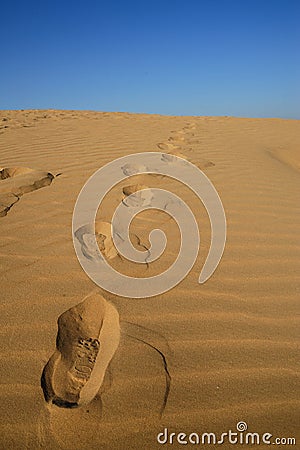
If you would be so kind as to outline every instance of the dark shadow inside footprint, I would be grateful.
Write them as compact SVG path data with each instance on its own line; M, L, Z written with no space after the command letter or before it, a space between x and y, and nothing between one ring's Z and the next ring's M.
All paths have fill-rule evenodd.
M52 403L59 407L68 408L77 408L78 406L78 404L77 403L65 401L59 398L55 397L52 399Z

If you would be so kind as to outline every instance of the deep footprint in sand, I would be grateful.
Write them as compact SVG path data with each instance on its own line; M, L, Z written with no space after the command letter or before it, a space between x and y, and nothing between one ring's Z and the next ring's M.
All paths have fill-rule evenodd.
M58 331L56 341L56 350L44 368L41 378L41 384L46 402L53 407L49 409L55 426L56 413L65 409L81 411L85 414L85 406L89 405L89 410L94 412L97 427L102 417L102 407L101 394L111 388L111 373L109 367L119 347L121 335L124 343L124 337L140 342L153 350L160 357L157 361L157 375L164 375L165 385L163 392L160 386L157 390L157 395L162 395L160 408L157 412L161 418L166 408L171 386L171 376L168 368L171 351L167 339L161 334L155 331L134 323L126 321L120 321L116 308L98 293L94 292L87 296L82 302L63 313L58 319ZM75 417L66 416L67 420Z
M79 242L81 247L81 251L84 256L90 260L101 261L105 258L110 260L118 256L118 252L114 245L111 234L111 224L107 222L103 221L95 221L95 228L90 224L85 225L76 230L74 234L76 238ZM93 236L95 236L99 248L95 249L93 242Z
M44 394L45 400L60 407L71 408L86 405L91 402L98 392L103 382L106 371L119 345L120 335L119 314L113 305L108 302L99 294L91 294L84 301L68 310L58 318L58 330L56 342L56 350L44 368L41 379L41 384Z
M26 167L8 167L6 168L0 168L0 217L6 216L11 208L20 198L23 195L41 188L50 185L54 177L50 172L34 170Z
M140 184L130 185L123 188L124 199L123 200L123 204L128 207L135 208L143 207L152 205L153 196L154 196L153 192L148 186Z
M2 217L6 216L9 211L12 207L13 205L19 201L19 196L16 195L12 193L5 193L1 194L0 192L0 217Z
M116 374L116 385L120 386L118 378L124 362L122 356L130 361L125 361L125 368L131 368L133 380L125 380L126 385L125 400L128 399L128 403L124 409L124 417L131 413L132 407L142 420L157 420L157 416L161 419L166 408L171 387L171 376L169 370L169 364L172 354L167 340L161 333L134 323L120 320L121 341L118 355L113 358L99 392L88 406L76 408L67 408L52 406L41 410L39 429L43 439L43 448L51 448L86 449L87 444L93 448L114 448L107 442L107 433L111 434L111 424L116 423L120 425L120 411L119 402L124 404L122 400L123 393L118 387L114 390L114 378ZM130 351L132 343L138 344L137 352L143 352L134 364L135 354ZM144 373L137 385L138 377L135 371L137 365L146 368ZM148 364L151 364L151 372L155 366L157 374L153 378L148 376L147 370ZM137 396L135 391L137 387L139 394L138 404L136 404ZM147 349L154 353L150 360ZM149 399L149 387L153 392ZM126 420L123 425L126 429ZM77 439L80 432L80 440Z
M123 189L123 194L126 196L128 196L135 193L140 190L144 189L148 189L148 186L143 184L131 184L133 185L124 186Z

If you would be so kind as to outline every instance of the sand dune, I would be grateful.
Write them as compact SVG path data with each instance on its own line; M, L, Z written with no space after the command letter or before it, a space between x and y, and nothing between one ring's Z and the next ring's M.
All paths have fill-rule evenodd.
M236 427L237 422L246 421L249 431L260 433L269 432L275 437L295 437L299 440L299 321L298 316L300 243L299 238L300 196L299 166L300 121L272 119L239 119L228 117L171 117L155 115L77 111L0 111L0 222L1 324L0 447L6 449L160 449L155 437L167 427L170 432L214 432L220 434ZM95 292L95 286L79 265L73 246L71 230L73 208L82 186L98 168L118 157L148 151L183 156L202 169L214 184L223 202L228 222L228 234L225 252L217 271L205 284L199 286L198 278L210 245L210 225L205 208L196 196L178 182L164 177L136 174L111 190L104 200L97 217L100 222L110 223L114 209L124 198L144 186L165 188L179 195L192 209L198 222L201 236L200 254L191 272L177 287L159 297L140 299L120 298L99 289L98 293L119 313L120 337L102 368L94 370L99 360L97 351L83 385L92 386L81 406L71 409L46 402L40 382L43 370L56 349L57 319ZM180 236L175 222L164 213L143 212L132 224L131 236L134 246L141 251L149 248L148 234L154 228L164 229L168 239L168 249L156 263L141 266L113 256L108 262L119 271L136 276L151 276L167 268L176 259ZM105 236L99 244L109 246L106 258L115 250ZM60 349L70 363L71 352L65 344ZM64 387L59 383L60 395L65 395ZM246 448L228 444L225 448ZM182 448L175 442L170 448ZM65 333L72 334L68 325Z

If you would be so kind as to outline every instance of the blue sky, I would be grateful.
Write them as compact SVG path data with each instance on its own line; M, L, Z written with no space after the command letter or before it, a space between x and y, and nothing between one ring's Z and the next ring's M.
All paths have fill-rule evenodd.
M1 57L0 76L0 109L83 109L87 110L143 112L176 115L224 115L250 117L267 117L300 118L300 0L215 0L89 1L29 1L2 1L0 18Z

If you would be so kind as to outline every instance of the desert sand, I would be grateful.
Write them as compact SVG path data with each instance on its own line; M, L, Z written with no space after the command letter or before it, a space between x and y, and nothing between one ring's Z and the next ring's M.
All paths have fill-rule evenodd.
M300 409L299 390L299 277L300 245L299 236L300 214L300 121L294 120L217 117L174 117L140 114L44 110L0 111L0 229L1 325L0 448L5 450L26 449L161 449L155 437L167 427L170 433L214 432L218 434L236 429L237 422L246 421L250 432L271 433L274 437L295 437L300 443L299 426ZM201 243L199 256L190 274L173 289L157 297L141 299L121 298L97 288L81 268L75 253L72 240L72 215L77 196L86 181L100 167L118 157L148 151L178 154L200 167L213 183L222 199L227 219L227 244L218 269L206 283L198 285L198 277L210 246L210 225L205 209L197 197L186 187L175 181L160 177L135 175L132 180L115 187L104 200L99 211L99 220L109 223L115 207L129 193L135 192L137 186L162 187L176 193L191 207L199 225ZM119 315L120 342L116 331L116 348L108 358L103 381L95 398L77 408L64 408L46 401L41 384L42 371L51 357L56 351L57 319L90 295L103 297ZM145 211L133 223L131 237L137 249L148 249L148 233L155 228L163 228L168 238L167 250L159 260L148 266L128 263L119 254L108 262L130 276L146 277L164 271L176 256L179 246L179 233L175 223L164 212L150 213ZM245 448L245 446L224 444L221 448ZM167 448L183 448L176 441Z

